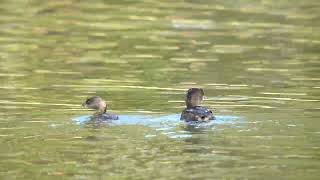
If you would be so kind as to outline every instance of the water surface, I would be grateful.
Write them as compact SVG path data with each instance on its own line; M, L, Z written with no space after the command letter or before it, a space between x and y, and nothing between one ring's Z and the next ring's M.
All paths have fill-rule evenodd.
M52 1L28 0L1 1L0 11L0 179L204 179L317 179L320 174L320 125L319 120L320 58L320 2L316 0L298 1L214 0L186 1L127 0L123 1L105 0L80 1L76 0ZM209 99L203 104L213 109L221 121L207 127L187 127L177 120L184 106L184 92L191 87L203 87ZM79 124L74 119L89 115L80 105L88 96L98 95L107 99L111 111L125 118L117 124L98 126Z

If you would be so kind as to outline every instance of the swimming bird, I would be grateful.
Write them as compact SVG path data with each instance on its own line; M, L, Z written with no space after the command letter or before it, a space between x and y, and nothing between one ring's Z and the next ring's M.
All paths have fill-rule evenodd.
M201 102L202 102L204 97L204 93L203 89L199 88L192 88L187 91L186 96L185 103L186 101L186 108L182 111L180 120L181 119L187 122L191 121L204 122L210 121L215 119L215 118L211 110L205 107L201 106Z
M96 110L96 111L92 117L93 119L102 121L111 120L118 120L119 118L118 116L107 112L107 107L108 107L105 101L101 97L97 96L93 96L93 97L87 99L82 105L84 107L90 109Z

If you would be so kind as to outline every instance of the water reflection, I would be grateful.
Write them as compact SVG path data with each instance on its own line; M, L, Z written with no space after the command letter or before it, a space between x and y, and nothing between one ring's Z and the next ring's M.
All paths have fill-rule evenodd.
M0 167L0 179L11 179L59 178L66 179L196 179L258 179L262 177L296 179L317 179L319 175L319 76L319 2L315 0L301 1L212 0L158 1L153 0L131 1L112 1L94 0L90 1L67 0L63 1L16 0L1 2L0 13ZM182 111L185 91L191 87L203 87L209 99L203 103L217 114L218 120L206 125L187 125L180 121L178 113ZM93 95L99 95L108 101L113 111L123 116L122 120L101 125L83 124L79 121L71 121L71 116L86 120L85 112L79 106L83 100Z
M180 114L175 114L171 115L162 116L142 115L120 115L119 120L105 121L98 121L91 115L78 117L73 119L74 122L79 125L85 125L85 127L98 128L117 126L137 126L137 128L141 126L149 127L149 128L167 136L170 138L183 138L192 137L192 134L199 133L213 129L215 125L233 125L241 123L240 118L236 116L216 116L216 120L206 123L189 122L187 123L180 120ZM155 137L157 134L146 134L145 137L148 138Z

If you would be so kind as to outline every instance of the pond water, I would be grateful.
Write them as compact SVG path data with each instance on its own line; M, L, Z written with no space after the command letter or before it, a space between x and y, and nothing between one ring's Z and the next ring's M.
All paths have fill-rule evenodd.
M0 5L0 179L267 179L318 179L320 175L320 50L320 0L297 1L273 0L179 0L175 1L141 0L93 0L89 1L69 0L60 1L22 0L3 0ZM203 87L208 98L203 104L213 109L219 120L208 125L188 126L179 121L179 114L184 107L184 94L189 87ZM121 115L119 121L100 125L83 123L84 119L92 113L80 107L83 101L94 94L106 98L111 112Z

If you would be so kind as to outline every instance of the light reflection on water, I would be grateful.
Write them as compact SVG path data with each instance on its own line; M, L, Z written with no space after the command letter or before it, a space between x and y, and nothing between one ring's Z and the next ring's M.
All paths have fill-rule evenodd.
M158 1L154 0L131 1L116 1L94 0L89 1L67 0L62 1L14 0L1 2L0 13L0 179L205 179L262 179L266 177L278 179L317 179L320 175L319 151L320 147L319 114L320 63L319 58L319 20L320 5L318 0L299 1L211 0ZM184 107L184 94L189 87L203 87L208 98L203 104L212 109L218 117L217 121L201 126L187 126L179 120L179 114ZM111 111L121 115L121 120L100 126L80 123L86 119L88 112L80 107L85 98L98 94L106 99Z
M91 124L96 125L96 127L101 126L124 126L128 125L143 126L149 127L166 135L171 138L183 138L192 136L192 132L188 134L188 131L177 131L177 127L181 126L190 127L187 129L207 129L207 130L211 129L216 125L236 124L241 122L236 122L240 118L235 116L216 116L216 120L206 123L185 123L180 120L180 114L175 114L171 115L162 116L130 115L120 115L118 120L102 122L97 123L97 122L91 120L92 116L83 116L72 119L75 123L80 125ZM152 137L157 136L152 134L146 134L145 137Z

